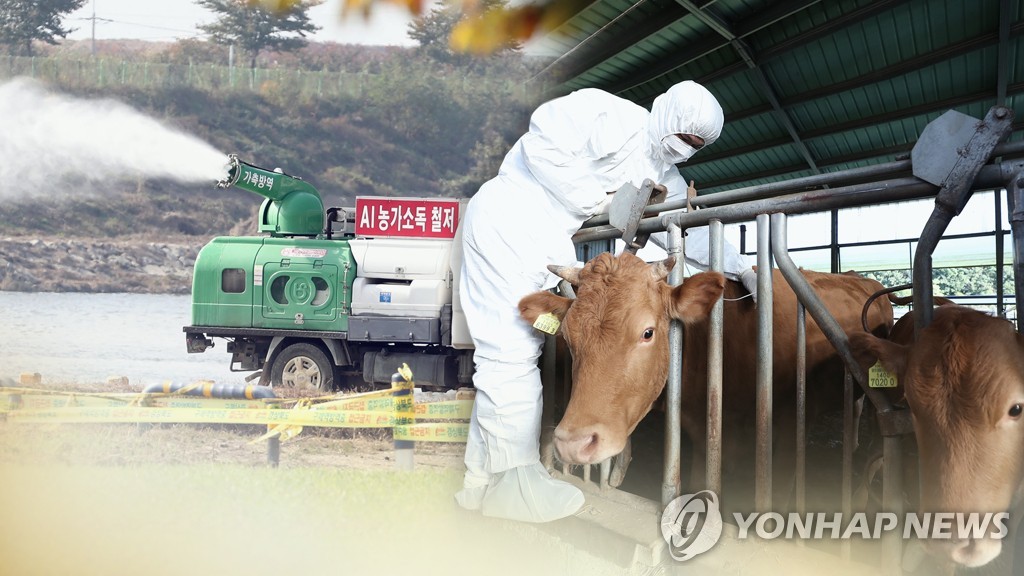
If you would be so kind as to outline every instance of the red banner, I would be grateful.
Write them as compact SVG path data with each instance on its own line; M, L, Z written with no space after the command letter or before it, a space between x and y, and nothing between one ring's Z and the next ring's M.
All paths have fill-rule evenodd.
M408 198L356 197L356 235L371 237L401 237L450 239L454 237L459 218L459 200Z

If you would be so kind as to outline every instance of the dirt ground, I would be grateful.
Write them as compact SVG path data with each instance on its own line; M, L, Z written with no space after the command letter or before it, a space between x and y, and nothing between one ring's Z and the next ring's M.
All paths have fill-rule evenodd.
M0 529L0 573L24 576L58 574L119 575L245 574L252 576L284 574L506 574L614 576L622 569L575 550L558 538L533 530L530 525L496 520L459 508L452 498L461 482L463 444L419 443L415 450L415 472L396 471L392 441L387 430L304 429L300 435L281 444L279 467L268 467L266 441L256 441L266 428L250 425L34 424L0 420L0 509L5 513Z
M148 426L129 424L68 424L64 425L0 425L0 466L8 464L46 464L124 466L156 464L189 465L216 463L258 467L267 465L267 441L253 442L266 430L258 426L189 425L185 424ZM326 467L362 470L384 470L394 468L394 447L385 432L319 431L307 428L298 436L281 444L279 466L283 468ZM464 444L418 444L414 453L417 468L461 470Z

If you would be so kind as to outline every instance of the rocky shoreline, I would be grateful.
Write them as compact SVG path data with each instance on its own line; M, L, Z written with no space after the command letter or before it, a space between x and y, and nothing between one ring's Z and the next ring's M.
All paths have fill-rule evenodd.
M0 291L185 294L190 294L194 260L207 239L177 239L172 242L96 240L73 238L35 238L7 237L0 239Z

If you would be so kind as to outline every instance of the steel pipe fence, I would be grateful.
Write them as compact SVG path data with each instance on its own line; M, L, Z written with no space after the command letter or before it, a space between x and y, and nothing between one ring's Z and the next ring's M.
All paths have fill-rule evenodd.
M875 409L882 437L883 467L882 509L899 515L903 513L903 481L901 436L913 433L908 410L897 410L883 393L868 386L866 371L854 359L847 337L789 255L787 236L787 215L814 213L935 196L937 206L922 235L915 261L915 299L921 285L932 282L921 271L950 220L957 215L973 191L1007 188L1013 244L1017 309L1024 308L1024 158L1013 157L1024 153L1024 141L995 145L1002 136L994 134L979 152L964 153L973 161L954 166L947 181L937 185L903 173L913 169L909 160L713 194L692 202L703 210L681 211L684 201L670 202L648 207L637 234L669 231L668 252L681 262L685 230L703 225L710 228L710 270L721 270L721 249L724 243L723 224L757 221L758 294L771 295L773 261L797 297L797 354L795 508L800 514L806 510L807 433L806 428L806 314L811 316L846 365L843 395L843 483L840 496L844 515L852 512L852 468L855 433L854 385L860 387ZM772 297L758 297L757 436L755 463L755 509L768 512L772 505ZM724 331L721 299L713 307L709 324L706 488L721 491L722 376ZM681 384L683 329L677 321L670 328L670 366L667 390L664 467L661 489L663 505L681 494ZM617 238L619 231L607 225L607 217L590 219L573 238L577 243ZM898 534L888 534L882 540L882 564L886 573L900 573L903 547ZM681 284L683 266L675 266L668 280L672 286ZM929 298L914 307L915 311L931 308ZM850 556L849 544L842 546L842 555ZM804 190L812 186L831 186L823 190ZM1024 331L1023 320L1018 314L1018 331ZM991 157L1002 158L988 164Z

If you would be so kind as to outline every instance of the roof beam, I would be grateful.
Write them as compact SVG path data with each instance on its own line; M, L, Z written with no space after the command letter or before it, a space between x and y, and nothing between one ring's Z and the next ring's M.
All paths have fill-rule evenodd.
M891 9L910 0L876 0L866 6L808 30L785 41L758 52L759 62L763 64L772 59L801 46ZM604 89L616 93L639 86L686 64L686 61L675 66L669 60L656 68L627 80L613 85ZM741 61L728 66L723 67L714 74L708 76L700 81L706 84L747 69ZM641 105L648 105L657 94L649 94L634 100Z
M672 26L690 12L674 2L666 5L664 11L638 25L613 26L615 19L592 34L528 80L532 82L557 82L564 83L583 74L624 50L641 42L647 37ZM770 7L736 25L734 31L740 38L753 34L822 0L791 0ZM687 65L690 61L729 45L714 34L690 42L691 48L680 51L673 60L676 68ZM697 6L698 11L712 4L714 0L709 0ZM641 0L633 6L641 4L646 0Z
M689 13L675 2L667 4L663 12L659 12L658 18L649 19L637 25L618 19L647 0L639 0L631 8L615 19L607 23L532 77L529 82L533 83L551 81L562 82L577 76L663 29L669 27ZM698 47L689 51L693 53L692 60L718 49L727 43L719 41L717 46L705 47L703 42L698 41L691 45ZM718 39L714 34L708 34L710 40Z
M940 48L848 80L795 94L780 103L786 107L812 100L845 92L854 88L879 82L946 60L983 48L997 42L1003 42L997 33L993 32ZM758 105L729 114L729 120L733 122L764 113L772 108L765 105ZM1024 20L1008 27L1007 44L1009 37L1018 35L1024 32ZM1001 72L1005 71L1007 66L1004 59L999 67ZM707 76L696 80L704 84L708 83ZM1005 98L1005 73L1002 86L1004 100Z
M974 93L956 96L942 100L925 103L916 106L903 108L869 117L855 119L842 123L834 124L801 132L800 137L805 140L865 127L886 123L957 106L990 100L992 95L989 89ZM762 151L789 143L789 138L779 137L769 140L762 140L755 144L715 151L715 153L703 153L687 162L686 166L691 167L740 155ZM1007 95L1013 95L1024 92L1024 81L1007 85Z
M558 82L564 84L577 77L628 48L641 42L649 36L672 25L689 14L685 8L674 3L666 6L665 12L638 25L615 27L605 26L581 42L578 47L588 44L595 47L585 56L586 49L573 56L568 53L531 78L530 82ZM729 43L721 39L718 34L710 33L688 43L688 47L675 53L673 57L650 69L661 70L638 82L625 80L604 88L609 92L618 93L648 81L689 63L707 54L726 47ZM738 37L743 38L822 1L818 0L791 0L773 6L735 25L734 32ZM620 29L629 30L614 35L609 39L598 38L606 33ZM707 2L696 8L699 10L711 3Z
M791 50L823 37L830 35L836 31L860 22L892 9L909 0L876 0L861 8L837 18L829 20L826 24L815 27L802 34L767 48L758 53L762 61L767 61Z
M776 89L751 55L751 50L745 41L734 33L728 24L710 12L704 12L690 0L676 0L700 20L731 43L734 49L757 79L761 86L763 96L768 100L776 114L777 119L787 132L799 152L813 172L820 173L810 150L802 140L798 131L792 119L780 103Z
M999 17L997 59L997 73L996 104L1001 106L1005 104L1006 95L1009 70L1009 61L1008 52L1010 33L1010 9L1011 5L1010 0L1001 0L1000 5Z

